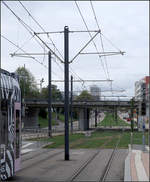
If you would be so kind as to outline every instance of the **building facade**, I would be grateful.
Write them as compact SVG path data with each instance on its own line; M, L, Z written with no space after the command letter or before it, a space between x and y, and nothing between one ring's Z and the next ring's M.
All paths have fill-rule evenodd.
M95 100L100 100L101 95L100 91L101 91L99 87L97 85L94 85L90 86L90 92L92 96L93 96Z
M150 107L149 108L150 104L149 101L150 103L150 76L147 76L145 77L140 80L136 82L135 83L135 100L138 101L143 102L143 100L146 104L146 116L145 114L144 119L147 124L149 123ZM140 107L139 105L139 109L140 111ZM141 116L138 117L141 118Z

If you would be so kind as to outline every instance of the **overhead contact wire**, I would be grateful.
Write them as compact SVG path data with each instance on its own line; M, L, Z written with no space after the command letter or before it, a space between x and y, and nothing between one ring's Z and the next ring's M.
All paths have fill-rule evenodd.
M82 21L83 21L86 28L90 37L91 39L92 37L92 36L90 32L86 22L79 7L78 3L75 1L76 6L82 19ZM107 79L107 73L105 69L104 64L102 60L100 55L97 56L101 59L101 62L104 72L106 76ZM98 49L94 41L92 40L94 46L97 52L98 52Z

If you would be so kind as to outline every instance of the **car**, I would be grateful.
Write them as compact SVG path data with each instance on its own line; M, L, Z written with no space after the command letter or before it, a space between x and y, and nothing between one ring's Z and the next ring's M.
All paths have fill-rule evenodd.
M131 119L129 118L127 118L127 121L131 121Z

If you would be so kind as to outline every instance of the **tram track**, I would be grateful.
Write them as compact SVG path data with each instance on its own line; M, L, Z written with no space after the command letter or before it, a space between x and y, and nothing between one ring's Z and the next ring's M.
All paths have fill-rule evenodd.
M101 146L101 149L99 149L87 160L72 174L72 176L67 179L66 182L81 181L77 179L83 172L84 175L87 168L89 164L90 166L90 162L91 164L93 160L100 154L101 154L102 148ZM121 134L121 135L117 141L115 146L113 150L110 155L109 159L106 161L108 161L104 168L104 172L102 174L98 179L99 180L95 180L98 182L102 181L106 181L107 176L111 167L112 162L115 156L115 154L118 148L118 146L120 142L120 140L123 134ZM103 148L108 142L110 141L108 141L104 143Z
M25 170L32 167L42 163L47 160L51 158L53 158L58 155L64 152L65 151L60 150L62 151L57 152L42 158L39 160L35 160L37 161L30 163L32 164L28 164L25 168L24 166L20 171ZM24 160L24 164L26 161L33 160L41 154L42 154L44 153L42 151L41 153L36 155L36 156L33 157L28 159L29 160ZM43 154L45 154L47 155L50 151L47 151ZM53 151L55 151L54 149Z
M106 181L106 179L111 167L111 165L116 154L117 149L118 151L118 146L120 142L121 137L123 134L119 137L119 138L117 142L116 143L115 147L112 152L107 164L104 169L104 171L102 175L98 180L98 182L102 182Z
M87 166L100 152L100 150L97 150L93 155L80 166L71 177L66 180L67 182L71 182L75 180L75 179Z
M83 169L87 169L86 168L96 157L97 156L100 154L102 147L104 147L108 142L109 144L109 140L103 144L100 149L99 149L87 160L72 174L72 176L67 179L66 182L70 182L75 181L75 179L85 170Z
M41 148L39 152L36 153L34 156L33 155L28 157L27 158L25 157L22 159L22 162L28 161L28 160L35 159L36 157L39 157L40 154L43 154L43 152L46 154L47 153L49 152L49 150L46 151L41 151L42 149ZM26 154L26 155L30 155L36 151L32 151L29 154ZM52 152L53 150L51 150ZM25 156L25 155L24 156Z
M116 160L114 160L117 149L118 151L118 146L122 137L123 133L118 137L116 138L117 140L115 143L114 148L108 151L106 148L107 152L106 155L104 150L102 150L104 146L108 144L110 141L111 140L106 140L108 141L104 143L103 146L95 151L93 151L86 161L83 161L81 165L73 171L71 176L64 181L68 182L81 181L80 179L86 178L84 179L87 179L83 181L85 181L89 179L85 174L89 174L87 173L92 170L89 169L93 169L94 166L97 160L101 161L102 160L103 161L103 165L100 161L100 163L97 163L97 169L99 169L101 174L97 173L96 180L93 180L98 182L101 181L107 181L107 175L109 179L109 171L113 171L111 170L112 162ZM25 170L29 170L29 169L34 167L35 166L41 166L41 163L43 163L42 165L48 160L57 157L57 155L58 155L64 152L65 151L50 150L46 150L35 153L34 157L33 155L29 155L26 159L23 159L23 163L26 165L23 165L23 169L20 171ZM105 158L105 160L103 160L104 156ZM41 154L44 154L44 156L42 155ZM40 158L38 159L37 159L38 157ZM41 157L38 156L40 156L41 155ZM26 162L27 160L27 164Z

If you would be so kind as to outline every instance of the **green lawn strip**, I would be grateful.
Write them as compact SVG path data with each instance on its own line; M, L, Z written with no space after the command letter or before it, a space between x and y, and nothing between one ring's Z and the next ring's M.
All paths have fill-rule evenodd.
M114 121L114 119L113 114L109 113L106 113L105 118L104 117L103 121L102 121L97 125L102 126L111 126L109 127L114 126L129 126L131 125L127 123L118 117L118 121Z
M120 135L115 135L117 136L111 137L111 139L107 142L106 142L105 146L102 148L114 148L116 145L117 140L118 142L119 136Z
M55 148L59 147L60 148L64 147L64 135L60 135L62 136L57 136L52 138L47 141L52 142L54 143L50 145L48 145L44 148ZM75 141L80 139L81 138L85 136L82 134L73 134L75 135L71 135L70 134L69 139L70 144Z
M64 114L59 114L59 117L58 115L59 121L60 119L63 123L65 119L64 118Z
M48 118L43 118L39 116L38 120L38 124L39 123L41 128L49 127L48 126ZM56 120L56 113L52 112L52 125L58 125L58 122ZM63 122L64 122L64 115L62 114L58 114L58 119Z
M40 117L38 119L38 123L39 123L41 128L49 127L48 126L48 119L47 119ZM54 121L56 120L52 119L52 125L59 125Z
M120 142L118 146L118 148L128 148L128 146L130 143L130 132L124 132L120 140Z
M38 117L38 123L39 123L41 128L49 127L48 126L48 118L44 119L46 118ZM53 112L52 115L52 125L58 125L58 122L56 120L56 113ZM64 114L58 114L58 120L62 122L64 122ZM75 121L74 119L73 121ZM70 123L70 120L69 121Z
M131 144L131 137L130 139L131 135L131 132L124 132L124 133L121 139L118 147L121 148L128 148L128 145ZM142 133L140 132L133 132L133 144L137 144L142 145ZM148 144L148 131L145 135L145 142L147 146Z
M115 136L121 133L119 132L121 131L114 131L110 130L112 131L97 131L92 133L92 137L104 137L107 136L105 137L110 136Z
M70 143L70 148L99 148L111 138L109 137L113 137L117 135L118 134L120 134L120 132L115 132L111 131L113 132L97 132L91 133L93 134L89 137L87 137L82 134L78 134L70 135L70 141L69 139ZM57 135L57 137L51 140L53 143L54 141L54 143L48 146L45 147L47 148L63 148L64 146L64 136L60 136L58 137Z
M107 136L103 137L99 136L96 137L92 136L90 137L85 137L77 141L73 142L70 146L72 148L100 148L111 139L111 136Z
M114 148L115 145L118 139L122 132L114 131L98 131L94 132L93 132L91 136L88 136L88 137L83 134L74 134L69 136L70 148L74 149L85 148ZM36 139L36 141L41 141L54 142L50 145L48 145L44 148L64 148L64 135L59 135L61 136L57 136L50 138L46 138ZM129 143L130 145L130 140L131 132L124 132L120 140L120 142L118 146L118 148L128 148ZM133 144L142 144L142 132L134 132L133 135ZM148 131L145 135L146 143L147 145L148 143Z
M77 147L75 148L99 148L107 141L105 140L101 140L95 139L94 141L89 138L90 139L84 140L86 141Z
M72 142L70 145L70 148L75 149L83 148L82 147L83 145L86 141L85 135L84 137Z
M133 144L141 144L142 146L142 141L143 133L141 132L133 132ZM145 132L145 144L148 145L148 132Z

